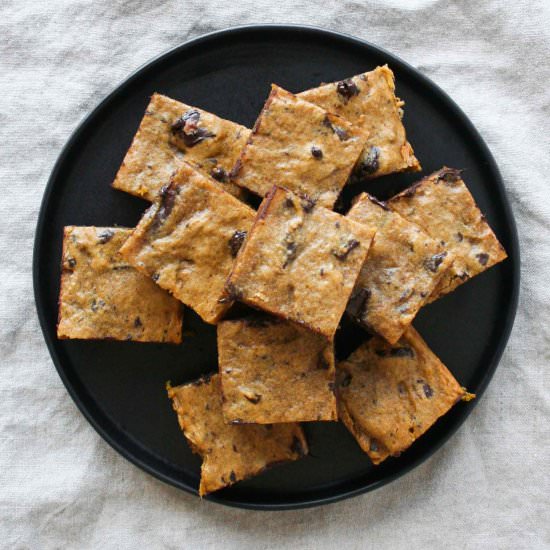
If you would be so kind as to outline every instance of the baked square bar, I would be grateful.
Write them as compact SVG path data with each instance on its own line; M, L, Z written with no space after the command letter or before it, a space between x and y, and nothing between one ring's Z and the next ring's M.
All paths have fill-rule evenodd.
M174 175L169 186L162 192L160 200L151 206L121 250L121 254L138 270L151 277L159 285L170 292L182 302L196 311L206 322L215 324L231 304L223 299L225 282L230 272L239 247L246 233L252 225L255 211L225 191L211 178L203 174L187 163L183 163L181 167Z
M346 360L337 365L339 417L374 463L378 464L390 456L397 456L404 451L433 425L437 419L446 413L463 397L470 398L448 370L429 348L411 325L397 344L391 345L378 336L363 344Z
M390 207L412 222L420 226L431 236L441 242L454 257L453 264L442 277L428 300L430 302L452 291L465 281L507 258L507 254L483 216L461 177L459 170L446 167L424 178L389 201Z
M407 138L402 120L404 102L395 96L395 85L393 72L385 65L368 72L337 82L327 84L299 93L298 97L316 104L328 111L341 116L367 132L368 136L365 148L353 174L360 179L373 178L396 172L409 171L419 171L421 167Z
M255 124L248 142L234 171L233 182L261 196L265 195L275 183L296 193L308 196L323 206L332 208L364 146L365 136L345 120L301 99L273 84L271 92Z
M392 210L384 203L363 192L358 198L347 215L348 218L376 229L376 233L367 258L362 268L346 310L363 327L382 336L392 344L397 342L433 290L443 274L450 266L453 258L439 242L433 239L415 224L408 221Z
M180 343L182 328L182 307L180 303L146 277L129 265L119 253L119 249L131 233L131 229L66 226L64 232L62 267L57 334L60 339L108 339L147 342L159 342Z
M209 378L202 378L192 383L175 387L168 387L168 395L177 414L179 424L193 451L200 455L203 459L199 489L200 496L233 484L238 481L253 477L268 468L283 462L297 460L308 453L307 443L302 429L299 424L293 423L269 425L231 425L225 423L222 413L222 402L219 375L215 374Z
M334 393L335 374L333 345L319 335L290 323L271 317L257 316L244 319L222 321L217 328L218 357L223 397L223 412L225 420L229 422L261 424L328 420L337 420L336 401Z
M277 316L300 324L332 340L362 265L366 257L374 234L374 230L315 204L309 199L299 197L288 190L274 186L260 205L254 224L238 256L227 284L227 290L232 297Z
M242 195L242 190L228 181L228 174L239 156L241 151L249 136L250 130L238 124L218 117L206 111L193 107L159 94L153 94L141 123L113 183L115 188L152 201L184 159L221 182L226 190L237 196Z

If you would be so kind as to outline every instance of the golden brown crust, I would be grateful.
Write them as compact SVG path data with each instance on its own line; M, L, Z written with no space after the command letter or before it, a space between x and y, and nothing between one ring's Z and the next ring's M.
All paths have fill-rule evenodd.
M445 366L434 354L414 328L410 326L396 345L391 345L381 338L375 337L362 345L346 360L337 364L338 376L337 388L339 416L374 463L378 464L390 455L396 456L405 450L432 426L436 420L447 412L464 396L465 392Z
M84 339L105 339L177 343L181 343L182 309L181 304L143 275L130 266L119 254L119 249L131 233L131 229L66 226L64 233L61 284L57 333L59 338Z
M365 142L365 136L347 121L295 96L273 84L272 90L257 121L249 140L234 171L233 182L261 196L265 196L274 184L285 187L296 193L307 195L321 205L331 208L345 184Z
M140 197L153 201L162 187L167 184L173 172L180 167L184 159L205 173L216 176L225 190L238 197L242 197L242 189L228 181L228 174L238 157L250 134L250 130L238 124L218 117L206 111L193 107L159 94L153 94L141 123L113 183L113 187ZM182 116L192 111L198 113L197 124L188 124L186 128L181 120Z
M452 291L462 283L492 266L506 259L507 255L477 206L474 199L462 179L458 170L444 167L444 168L424 178L389 201L390 207L407 219L423 228L429 235L438 240L454 255L454 262L440 280L428 301L431 302Z
M193 451L201 455L203 459L199 492L201 496L259 474L267 468L283 462L297 460L308 453L307 443L302 429L299 424L291 423L268 425L232 425L224 423L219 375L215 375L189 384L172 388L168 386L168 395L177 414L179 424Z
M329 339L333 337L371 243L375 231L315 204L309 200L298 197L286 189L274 187L263 201L251 230L240 252L227 284L227 289L232 296L252 306L305 326Z
M368 133L367 143L354 173L362 179L374 178L395 172L408 171L419 171L421 167L414 154L412 147L406 138L406 133L402 122L403 102L395 96L395 86L393 73L386 65L342 81L323 85L300 93L298 97L319 105L324 109L341 116Z
M266 316L257 316L244 319L222 321L218 326L218 355L223 397L223 412L226 422L253 423L257 424L330 420L337 420L336 402L334 394L335 371L333 345L320 336L290 323Z
M215 181L201 173L189 164L184 163L174 175L170 185L163 193L160 201L156 202L145 214L135 230L122 248L121 253L135 268L153 278L158 285L170 291L174 296L193 309L208 323L216 323L231 304L224 299L224 283L231 270L237 250L235 240L239 235L244 236L253 223L254 211L218 186Z
M391 343L397 342L435 287L443 274L451 265L453 258L440 243L429 236L418 226L406 220L388 207L364 192L358 198L347 215L350 219L376 229L376 234L347 307L347 312L360 324L382 336Z

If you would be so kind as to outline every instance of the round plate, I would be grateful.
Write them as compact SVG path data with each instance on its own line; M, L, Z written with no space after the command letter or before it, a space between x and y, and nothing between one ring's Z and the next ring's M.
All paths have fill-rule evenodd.
M196 494L200 472L200 459L192 453L180 431L164 387L167 380L179 385L217 368L215 328L204 323L188 309L184 315L185 342L180 346L104 341L57 341L56 327L63 225L135 226L147 203L109 187L142 117L151 94L156 91L251 127L273 83L295 92L360 73L387 62L395 73L398 95L406 101L405 122L409 138L426 174L445 165L465 169L464 178L510 258L464 285L450 295L421 310L414 325L462 385L479 396L472 403L460 403L403 454L375 467L340 423L307 423L305 427L312 453L304 459L272 470L206 497L210 500L233 506L263 509L299 508L330 502L374 489L398 477L428 458L462 423L479 400L498 363L513 324L519 287L519 251L514 221L495 162L473 125L445 93L412 67L392 55L362 40L320 29L291 26L255 26L237 28L210 34L183 44L143 66L103 100L75 131L60 156L46 188L37 229L34 254L34 287L39 318L54 364L76 404L101 436L130 461L164 481ZM347 190L345 194L367 191L385 199L419 178L418 174L390 176ZM336 351L341 358L353 350L363 333L346 325L339 332Z

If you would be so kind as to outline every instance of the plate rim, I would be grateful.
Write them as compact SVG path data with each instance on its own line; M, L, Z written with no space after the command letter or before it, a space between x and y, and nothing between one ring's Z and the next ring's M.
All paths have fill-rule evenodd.
M217 30L192 38L166 50L142 64L121 81L108 93L79 121L62 148L55 162L43 192L34 238L32 268L34 299L41 330L51 359L67 391L80 412L88 422L111 447L128 461L159 480L197 496L197 490L181 480L173 479L137 456L105 429L86 406L77 390L66 374L55 348L55 338L50 338L43 304L46 299L40 288L40 246L46 220L46 214L56 180L69 155L92 119L113 99L139 78L153 65L161 63L171 56L214 39L227 38L259 32L300 32L337 39L350 45L366 48L384 57L389 64L411 75L431 89L453 114L457 116L474 138L474 143L488 162L487 168L492 175L501 198L510 238L508 257L513 264L511 272L512 290L505 321L492 359L479 383L476 400L464 404L465 410L461 416L429 450L404 467L382 479L325 497L286 502L251 502L237 498L230 500L219 498L214 493L203 498L209 501L237 508L269 511L302 509L332 503L372 491L389 483L408 473L434 455L456 432L463 424L482 397L498 366L509 339L517 311L520 287L521 269L519 240L516 223L503 179L491 151L470 119L448 94L434 82L410 64L384 48L349 34L312 25L274 24L245 24Z

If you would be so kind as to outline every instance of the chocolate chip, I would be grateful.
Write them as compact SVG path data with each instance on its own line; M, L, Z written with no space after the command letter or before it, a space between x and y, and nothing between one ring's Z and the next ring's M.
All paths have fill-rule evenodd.
M355 239L349 239L345 246L341 250L335 251L333 249L332 253L337 259L341 261L345 261L350 252L360 245L360 242Z
M351 374L348 373L347 372L341 380L339 385L342 387L347 387L350 385L352 378Z
M249 401L254 404L258 404L261 401L262 397L262 396L256 393L253 395L251 395L243 394L245 398Z
M108 242L112 239L114 235L114 231L110 229L107 229L99 234L98 237L98 242L102 244L104 244Z
M422 387L426 397L430 399L433 395L433 391L431 387L426 383L424 383Z
M232 447L234 452L238 452L238 450L235 444L233 444Z
M360 177L364 177L372 174L376 172L379 168L379 163L380 149L375 146L371 146L368 151L366 155L362 158L357 167L356 172Z
M369 448L371 452L378 452L379 448L377 440L371 438Z
M346 130L337 125L333 124L327 114L323 120L323 125L328 128L329 128L336 134L340 141L345 141L349 139L349 136Z
M293 200L291 198L287 197L285 200L285 203L284 203L287 208L294 208L295 205L294 204Z
M176 197L178 193L177 189L174 186L170 185L169 186L163 187L160 192L160 205L155 217L155 221L153 225L154 229L158 228L169 216L174 206Z
M226 171L221 167L216 167L211 170L210 174L213 178L222 183L227 181L228 179L228 175Z
M297 244L294 242L287 242L286 245L286 258L283 264L283 269L287 267L296 258L297 252Z
M323 153L321 149L315 146L312 146L311 149L311 153L314 158L319 160L323 158Z
M463 234L460 232L459 231L456 235L456 239L458 242L462 242L464 237L463 238Z
M181 137L186 147L192 147L201 142L207 138L216 136L211 132L198 126L200 115L199 111L195 109L190 109L174 122L171 127L172 133Z
M371 296L371 291L367 288L361 288L354 292L351 297L348 303L347 308L348 313L358 321L360 322L365 314L367 310L368 306L368 301Z
M305 450L303 445L301 439L296 436L294 436L290 447L291 452L299 455L300 456L304 456L305 454Z
M68 259L67 257L67 262L70 268L74 268L75 267L77 263L75 259L71 257L69 257Z
M482 266L486 266L488 262L489 258L489 255L485 253L480 253L475 255L478 261Z
M160 275L158 273L154 273L151 278L152 278L153 281L156 282L159 280Z
M425 260L424 264L427 269L435 274L437 272L439 267L443 261L447 254L447 252L440 252L442 253L435 254L429 258Z
M359 90L355 83L350 79L345 79L345 80L338 82L336 86L337 93L343 98L345 102L346 102L353 97L359 94Z
M134 327L136 327L137 328L142 326L142 322L139 316L135 318L134 323Z
M302 208L306 213L310 213L313 209L315 207L316 201L306 195L304 195L301 199L301 204Z
M395 347L397 348L383 349L375 350L376 355L380 357L414 357L414 353L412 349L408 347Z
M237 480L235 472L232 469L229 476L230 482L235 483Z
M233 257L234 259L237 255L246 237L247 232L238 230L233 233L233 234L229 240L229 246L232 258Z

